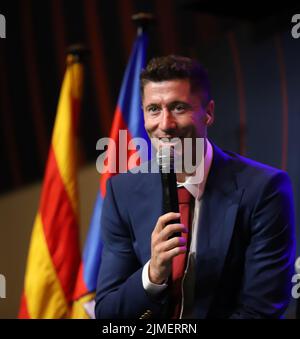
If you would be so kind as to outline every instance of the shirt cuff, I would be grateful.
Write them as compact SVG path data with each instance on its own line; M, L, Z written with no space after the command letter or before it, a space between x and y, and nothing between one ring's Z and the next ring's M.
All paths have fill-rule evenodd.
M151 282L149 278L149 266L150 260L144 265L142 273L142 280L143 286L145 290L149 295L153 297L157 296L169 286L165 283L161 284L156 284Z

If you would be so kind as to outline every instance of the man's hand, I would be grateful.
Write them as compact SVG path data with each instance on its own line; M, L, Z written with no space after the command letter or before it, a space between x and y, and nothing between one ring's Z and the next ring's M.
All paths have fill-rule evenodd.
M187 233L188 231L186 227L182 224L177 223L173 224L167 224L172 220L180 218L180 213L169 212L159 217L156 225L152 233L151 242L151 258L149 266L149 278L152 283L158 284L162 284L166 280L167 280L171 272L172 259L176 256L182 253L185 253L187 249L186 244L185 238L181 237L176 237L170 238L174 232L182 232Z

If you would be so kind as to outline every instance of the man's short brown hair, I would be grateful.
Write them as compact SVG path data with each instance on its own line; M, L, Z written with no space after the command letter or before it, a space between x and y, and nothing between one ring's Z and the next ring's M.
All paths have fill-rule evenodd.
M211 87L207 72L203 66L197 61L186 57L174 55L169 55L167 56L159 57L151 59L145 69L141 72L140 79L140 88L142 97L143 99L144 89L145 85L149 82L158 82L171 80L184 79L189 80L191 87L191 92L193 93L200 92L203 107L212 99L211 92Z

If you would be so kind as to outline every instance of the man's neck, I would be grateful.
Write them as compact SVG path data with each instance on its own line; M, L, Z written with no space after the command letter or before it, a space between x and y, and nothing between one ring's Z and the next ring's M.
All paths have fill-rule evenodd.
M183 171L182 173L176 173L176 179L178 183L182 183L186 181L186 178L187 176L191 176L195 175L196 171L195 169L194 173L187 173ZM206 155L207 149L207 140L208 139L204 138L204 160Z

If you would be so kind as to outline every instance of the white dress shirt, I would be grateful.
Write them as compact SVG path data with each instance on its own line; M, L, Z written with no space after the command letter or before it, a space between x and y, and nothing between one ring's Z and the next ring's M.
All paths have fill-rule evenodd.
M182 283L182 304L180 318L193 318L193 306L195 287L195 263L197 243L197 236L201 206L202 196L204 192L207 179L210 169L213 157L213 149L208 139L206 139L207 143L207 148L204 159L204 176L203 173L203 165L202 163L198 166L194 175L186 176L185 181L181 183L177 181L177 187L185 187L195 199L193 218L192 224L191 226L190 247L187 260L187 264ZM151 282L149 278L149 267L150 259L144 266L142 274L142 278L143 286L147 293L153 296L158 294L164 290L168 286L166 283L158 285Z

